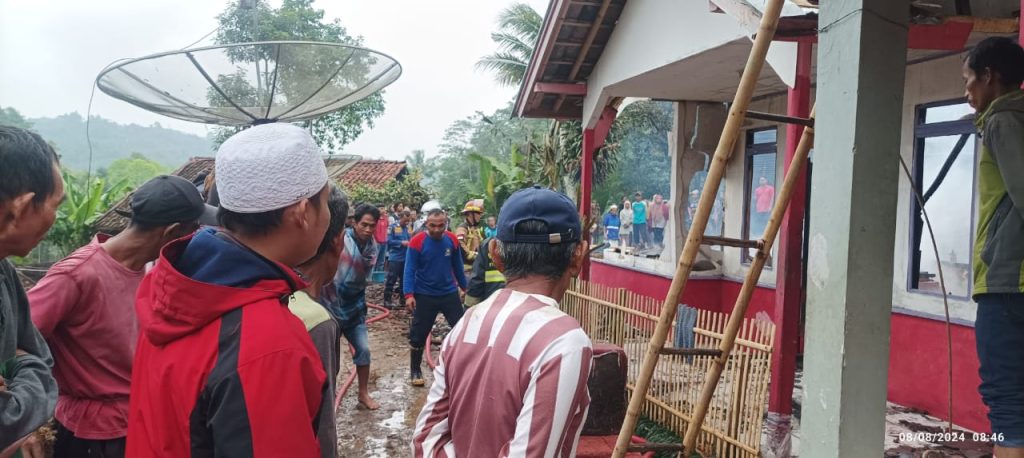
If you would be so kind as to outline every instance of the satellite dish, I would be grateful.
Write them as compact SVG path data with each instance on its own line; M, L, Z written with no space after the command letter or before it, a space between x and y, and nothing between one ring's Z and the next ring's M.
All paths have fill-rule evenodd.
M97 78L97 85L104 93L152 112L188 121L229 126L244 126L274 122L299 122L317 118L364 99L394 82L401 74L401 66L396 60L382 53L361 47L335 43L299 41L266 41L193 48L155 54L118 63L102 71Z

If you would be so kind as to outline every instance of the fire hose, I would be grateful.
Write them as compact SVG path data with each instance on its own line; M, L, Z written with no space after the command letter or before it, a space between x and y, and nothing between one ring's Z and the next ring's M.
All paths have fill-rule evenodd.
M357 373L356 367L353 366L348 376L336 392L336 396L334 406L334 410L336 411L342 399L355 380ZM367 308L373 308L381 312L381 313L367 319L366 322L367 325L386 318L390 315L390 310L376 304L367 303ZM349 349L352 354L355 354L355 350L350 343Z

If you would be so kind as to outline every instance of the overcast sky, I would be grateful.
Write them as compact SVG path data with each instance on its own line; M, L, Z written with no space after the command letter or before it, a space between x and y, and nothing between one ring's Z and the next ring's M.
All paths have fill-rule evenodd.
M473 68L477 59L495 49L489 35L494 28L498 12L513 0L319 0L314 5L325 10L327 18L340 18L351 34L364 36L366 46L393 56L403 65L403 76L385 91L386 113L376 121L376 127L345 148L343 152L373 158L403 159L412 149L423 149L433 156L448 124L478 111L489 112L502 106L514 96L514 89L498 87L490 76ZM93 79L112 60L181 48L216 28L215 16L229 3L223 0L0 0L0 106L13 106L28 117L53 116L76 111L85 116ZM112 98L97 90L91 113L123 123L151 124L158 121L164 126L204 135L207 127L156 115ZM548 0L523 0L543 14Z

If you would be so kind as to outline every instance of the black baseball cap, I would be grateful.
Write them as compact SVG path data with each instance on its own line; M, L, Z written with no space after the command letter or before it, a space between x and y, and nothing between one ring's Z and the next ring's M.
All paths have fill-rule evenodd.
M132 194L130 202L131 212L117 212L130 218L133 222L156 226L184 222L197 221L203 214L207 207L195 185L182 177L167 175L160 175L144 183Z
M505 201L500 210L497 227L497 239L502 242L521 243L556 244L579 241L581 236L581 223L575 204L564 194L538 186L518 190ZM524 221L540 221L547 225L548 234L518 234L515 228Z

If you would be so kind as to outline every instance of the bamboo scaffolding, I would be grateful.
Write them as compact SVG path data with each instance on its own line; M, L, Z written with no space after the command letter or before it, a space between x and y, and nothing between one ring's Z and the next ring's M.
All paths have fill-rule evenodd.
M756 35L719 142L713 157L686 242L670 287L663 303L659 319L650 340L634 390L631 394L625 418L612 454L613 458L623 458L627 451L658 361L661 349L664 345L676 313L678 303L689 277L707 225L715 198L744 121L745 116L778 24L784 0L768 0ZM699 420L689 423L685 442L688 450L692 450L710 399L710 395L698 405ZM712 366L712 372L717 372L716 379L721 375L722 364ZM727 338L734 339L739 327L726 334ZM729 355L724 350L719 361L726 362ZM723 346L731 349L732 341L727 346L723 340ZM759 255L762 267L765 258ZM745 284L744 290L753 290ZM710 390L712 396L714 386Z
M707 412L707 408L720 378L723 368L736 341L737 334L741 325L758 280L777 236L784 215L788 207L799 176L806 163L814 138L814 129L808 126L803 132L792 161L762 237L763 245L757 252L748 271L744 282L729 319L720 347L722 354L712 366L704 384L693 422L689 425L684 440L685 454L692 453L699 427ZM811 119L815 116L812 108Z

